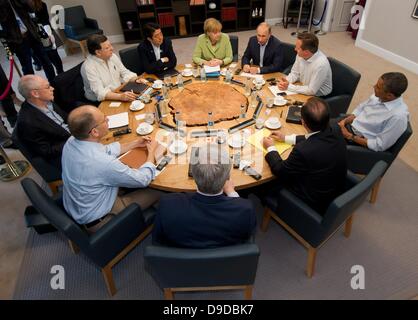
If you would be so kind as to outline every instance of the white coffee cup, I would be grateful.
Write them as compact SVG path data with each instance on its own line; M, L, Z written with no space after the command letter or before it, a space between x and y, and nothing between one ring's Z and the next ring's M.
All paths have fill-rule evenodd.
M192 70L191 69L187 69L187 68L183 70L183 75L187 76L191 76L192 74Z
M155 80L154 83L154 87L160 87L158 88L162 87L163 81L161 80Z
M280 125L280 120L276 117L272 117L269 119L269 123L273 126L276 127Z

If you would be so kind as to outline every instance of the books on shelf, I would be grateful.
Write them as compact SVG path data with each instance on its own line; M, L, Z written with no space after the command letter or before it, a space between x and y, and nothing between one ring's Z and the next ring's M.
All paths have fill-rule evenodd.
M222 21L233 21L237 20L237 9L234 7L223 7L222 10Z
M166 13L159 13L158 16L158 20L161 27L173 27L175 24L174 14L170 12Z
M190 6L200 5L204 5L205 4L205 0L190 0Z

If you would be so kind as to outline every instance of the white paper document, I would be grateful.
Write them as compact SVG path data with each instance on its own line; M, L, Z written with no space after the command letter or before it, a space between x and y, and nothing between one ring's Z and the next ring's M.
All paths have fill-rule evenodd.
M114 108L120 107L121 103L122 102L111 102L109 105L109 107Z
M213 67L205 65L204 68L206 73L209 73L220 72L220 70L221 70L219 65L215 67Z
M258 74L254 74L243 72L242 73L241 71L240 76L248 78L261 79L263 79L263 76Z
M124 113L115 114L115 115L108 116L109 124L109 129L117 128L129 125L129 119L128 112L124 112Z
M282 93L283 92L287 94L285 95L293 95L297 94L296 92L288 91L284 91L280 90L277 86L269 86L269 90L271 91L274 96L277 96L278 93Z
M141 114L139 115L138 115L135 117L137 121L144 120L146 115L147 114Z

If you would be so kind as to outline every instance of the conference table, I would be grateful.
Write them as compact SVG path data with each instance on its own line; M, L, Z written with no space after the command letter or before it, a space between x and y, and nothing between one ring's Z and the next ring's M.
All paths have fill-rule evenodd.
M196 127L187 127L187 133L184 139L188 146L187 152L180 155L175 155L167 151L168 155L173 156L171 161L150 185L151 188L171 192L187 192L196 190L196 185L193 179L188 174L192 146L201 146L208 143L217 143L217 137L192 138L190 133L194 131L203 131L208 129L205 125ZM237 190L253 187L271 181L274 177L265 159L263 149L248 142L240 149L231 148L227 142L221 145L228 150L231 156L240 151L241 160L248 160L256 171L262 175L261 179L256 180L241 170L232 168L231 177ZM155 112L156 99L154 98L147 104L143 110L134 112L130 110L131 102L122 102L119 107L111 107L111 101L103 101L99 107L102 112L108 116L125 112L129 113L129 127L133 131L129 134L114 137L112 130L101 140L105 144L117 141L124 143L137 139L139 136L136 131L138 126L144 119L136 120L142 114ZM289 106L295 101L305 102L309 97L304 95L289 95L285 97L289 102L286 106L267 108L267 98L274 97L268 87L268 82L257 93L264 103L259 118L267 119L271 117L278 117L282 124L280 131L286 134L306 134L306 130L300 125L285 122ZM172 133L160 128L155 121L153 132L148 135L167 146L172 139ZM237 119L215 123L211 129L227 129L253 116L255 108L249 105L246 119ZM246 139L257 133L263 135L253 125L244 129L242 134ZM245 88L234 83L228 84L224 82L222 75L219 79L207 81L219 81L233 87L245 96ZM163 118L163 122L175 126L173 113ZM265 80L273 78L278 79L284 75L278 73L262 75ZM168 92L170 99L181 93L180 89L173 89ZM291 147L281 154L282 159L287 159L291 151ZM247 77L235 76L233 79L243 82L247 81ZM200 82L200 79L191 77L183 77L184 81L191 78L193 82ZM152 75L142 75L143 78L157 78ZM185 66L178 66L177 70L181 73Z

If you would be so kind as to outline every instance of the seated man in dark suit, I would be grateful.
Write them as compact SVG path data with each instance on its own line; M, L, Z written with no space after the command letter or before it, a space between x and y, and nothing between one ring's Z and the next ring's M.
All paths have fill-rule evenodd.
M33 153L43 158L52 165L61 170L61 156L63 147L70 135L69 129L67 123L67 114L63 111L53 102L54 96L54 88L50 85L46 79L36 75L26 75L20 79L18 87L21 94L25 99L18 116L16 128L19 140Z
M155 23L147 23L144 29L146 39L138 47L138 52L146 73L159 75L170 69L174 69L177 63L177 59L173 50L172 43L170 39L164 37L160 26Z
M279 131L273 132L271 137L264 138L263 143L268 152L266 156L266 160L277 179L276 186L279 182L279 189L284 187L292 192L320 214L324 214L330 202L343 191L347 170L347 159L345 142L340 130L329 126L329 107L323 99L313 97L309 99L302 108L302 124L306 129L308 134L304 136L286 136ZM274 140L283 141L295 145L287 160L282 160L274 145Z
M254 231L256 223L255 212L252 203L248 200L240 198L234 189L230 176L231 165L228 152L217 145L211 144L200 148L198 163L192 165L192 173L197 185L197 193L181 193L164 195L160 200L159 208L156 217L153 233L153 241L162 245L193 248L212 248L247 242Z
M282 71L283 67L282 66L284 55L281 43L277 38L272 35L271 30L271 26L264 22L257 27L257 35L250 38L246 49L242 58L243 71L248 73L257 74L264 74ZM258 67L251 67L251 60L253 65Z

